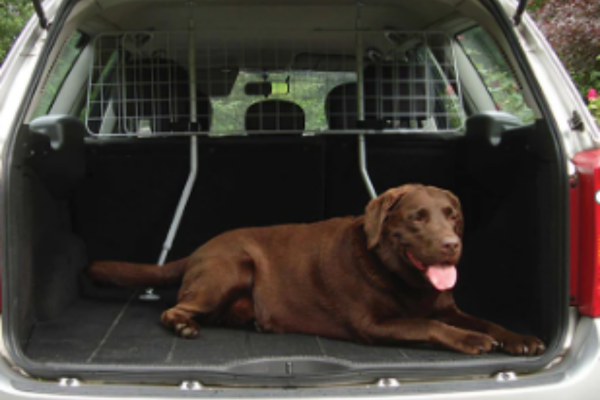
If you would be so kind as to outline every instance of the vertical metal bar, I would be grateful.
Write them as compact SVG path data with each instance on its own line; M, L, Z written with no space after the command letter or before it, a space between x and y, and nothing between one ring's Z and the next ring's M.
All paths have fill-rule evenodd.
M155 56L151 56L151 69L150 73L151 81L151 104L152 114L151 118L154 126L152 127L151 133L157 133L158 130L157 126L157 109L158 102L157 98L158 93L155 87L156 83L155 74L156 69L155 66ZM158 119L160 119L161 115L159 115ZM160 114L160 107L159 112Z
M375 117L378 119L383 119L384 115L384 101L386 101L384 97L384 88L383 69L382 65L378 64L374 66L375 70L375 76L380 78L374 82L375 92L375 97L374 101L375 107Z
M174 120L173 99L174 94L172 89L173 87L173 81L172 74L173 64L172 59L170 41L171 43L171 38L170 33L166 33L166 45L167 51L166 62L168 62L168 89L169 113L170 131L173 132L173 127L175 119Z
M158 265L163 266L179 226L179 224L195 182L197 174L197 137L193 134L190 138L190 172L178 205L160 257ZM192 15L189 25L189 47L188 51L189 65L189 83L190 105L190 121L191 127L196 127L197 123L197 100L196 77L195 41L194 22Z
M281 122L282 118L283 117L291 119L291 121L295 121L296 115L296 108L292 108L292 113L287 116L282 116L281 107L281 102L276 100L275 105L274 115L276 129L277 131L281 131L282 130L281 126Z
M118 52L115 69L116 75L116 81L120 96L119 102L120 110L120 118L118 119L118 123L121 130L120 132L127 133L127 118L128 116L126 106L127 92L129 83L126 76L125 66L124 37L120 43L120 47L117 43L117 52Z
M427 34L423 34L425 49L424 53L425 69L424 80L425 78L425 95L427 123L429 123L429 121L434 119L435 107L433 111L431 109L431 103L435 101L435 90L433 86L434 84L434 78L431 74L429 66L429 58L431 51L429 45L429 38Z
M388 120L392 122L391 128L396 128L400 126L401 116L400 103L403 96L400 89L401 81L400 70L400 62L397 51L394 51L392 70L391 78L392 82L391 92L392 112L392 117ZM378 96L383 97L385 93L383 89L384 87L382 84L382 89ZM380 72L381 82L386 82L383 78L383 71ZM382 112L385 116L385 108L382 106Z
M177 68L176 60L181 57L181 51L179 47L173 44L173 53L172 66L174 75L173 80L173 106L174 122L178 123L181 117L180 112L179 101L180 93L179 89L180 81L180 74ZM177 33L175 41L178 42L180 35Z
M409 72L408 76L409 82L409 95L408 99L409 105L409 129L413 130L418 128L418 120L417 105L418 99L416 93L417 93L416 72L417 66L419 61L417 56L415 54L410 62L409 67Z
M195 48L195 42L194 21L191 17L189 28L189 81L190 103L190 121L192 126L196 129L197 119L197 102L196 79L196 71ZM209 80L210 82L210 75Z
M258 107L259 131L264 132L264 126L263 121L265 120L264 109L264 102L261 101L258 105ZM255 39L257 44L256 48L258 49L258 66L261 67L265 64L262 57L263 53L263 43L260 38L260 36L256 39Z
M139 66L138 62L138 58L135 54L133 57L134 62L132 78L133 84L133 100L135 103L135 118L133 124L135 125L129 127L133 133L137 133L139 129L140 119L140 111L139 113L140 102L142 102L142 93L140 93L139 88L140 85L138 75L138 70Z
M190 138L190 172L185 186L176 209L175 214L166 238L159 258L158 265L163 266L170 250L186 206L196 181L198 165L197 142L197 136L193 134ZM190 122L192 126L196 126L197 121L196 86L196 74L194 30L193 13L190 22L189 45L189 73L190 111ZM147 288L145 292L140 298L146 300L155 300L159 298L154 292L153 288Z
M117 68L120 80L118 80L118 84L122 87L121 94L121 114L120 123L125 134L129 134L128 119L130 117L129 112L127 106L127 100L129 96L128 92L133 92L133 87L132 82L133 76L130 76L132 79L128 79L127 74L125 59L126 56L124 44L125 37L124 37L122 45L119 50L120 51L118 60L116 61L120 62L120 68Z
M159 258L158 265L160 266L164 265L167 256L172 246L173 241L177 232L184 211L194 186L197 175L197 161L198 157L197 152L197 136L193 134L190 138L190 173L174 215L173 220L165 241Z
M361 18L360 11L363 3L357 3L356 28L356 56L357 90L356 96L357 106L357 117L358 121L365 121L364 96L364 82L363 49L363 40L361 28Z
M213 47L212 41L207 41L207 45L206 62L205 64L206 68L206 73L205 78L207 83L208 91L208 96L212 98L212 94L211 93L212 89L211 66L211 57L212 45ZM194 98L196 97L196 93L194 88ZM195 78L195 74L194 77L194 83L196 82Z
M98 79L100 91L100 117L102 120L105 118L104 111L105 113L104 106L104 96L105 86L104 82L100 79L102 76L103 69L101 67L99 71L99 79ZM100 60L99 63L100 65Z
M223 93L227 93L227 83L229 75L229 71L230 67L229 62L230 46L235 46L235 39L224 38L223 41L225 49L225 67L222 71L219 77L221 80ZM206 85L207 89L207 94L209 98L212 98L212 82L208 81ZM233 48L230 53L235 54L235 50Z
M462 85L458 83L460 82L459 71L457 59L455 52L455 46L459 46L458 44L454 44L448 37L447 39L451 50L450 54L451 58L450 65L454 74L454 80L456 89L457 99L461 121L461 126L455 129L459 129L463 127L466 119L464 108L462 90Z
M85 125L89 133L91 133L90 126L90 116L92 108L91 100L92 92L95 86L93 82L96 64L95 63L98 58L99 50L97 49L98 43L102 38L97 38L93 43L92 60L89 67L89 77L87 84L88 88L86 96L87 100L86 105L87 109L85 113ZM103 70L102 68L98 68L99 72ZM101 74L99 74L98 80L99 82ZM100 62L98 59L98 65ZM117 81L118 84L118 78Z
M357 94L357 117L358 121L365 121L364 96L364 77L363 54L363 46L361 26L361 18L360 11L363 3L358 2L356 6L357 7L356 22L356 52ZM376 193L368 173L366 161L366 146L364 134L360 133L358 137L359 143L358 149L359 151L359 165L362 178L371 198L377 197Z
M377 197L377 194L371 180L367 169L366 154L366 146L364 134L359 134L358 138L359 140L359 147L358 145L359 153L359 163L361 175L364 183L371 198L373 199Z

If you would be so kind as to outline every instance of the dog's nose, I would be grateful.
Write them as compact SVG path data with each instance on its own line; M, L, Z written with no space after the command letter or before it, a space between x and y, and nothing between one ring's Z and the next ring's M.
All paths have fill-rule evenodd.
M442 249L447 252L452 253L456 252L458 250L460 243L459 238L455 236L447 236L442 239Z

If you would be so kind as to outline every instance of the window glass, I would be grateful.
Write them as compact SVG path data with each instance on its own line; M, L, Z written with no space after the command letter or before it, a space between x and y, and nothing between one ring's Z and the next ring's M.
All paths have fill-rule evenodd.
M69 40L59 57L48 78L39 104L33 114L33 118L47 114L52 106L58 93L75 62L83 50L83 46L79 46L82 40L83 34L79 32L75 32Z
M510 113L520 118L523 122L527 123L532 122L535 118L533 111L529 108L525 102L521 92L521 88L503 54L490 36L480 27L477 27L466 31L457 36L458 41L465 52L477 70L495 103L498 110Z
M102 54L99 58L106 62L103 66L93 68L92 73L95 80L99 82L88 94L88 100L82 110L79 117L82 122L86 123L86 116L88 119L88 125L99 129L103 118L104 109L101 106L108 102L113 98L118 96L118 81L114 81L115 84L111 86L106 82L113 82L119 54L115 51L108 54Z
M283 71L270 73L268 78L273 82L277 82L282 89L278 94L273 88L273 93L268 96L268 100L281 100L290 101L300 106L305 114L306 122L306 130L315 131L327 129L327 122L325 106L326 97L333 88L341 84L356 81L356 72L316 71ZM244 119L247 109L253 104L265 100L265 96L247 94L246 85L252 82L260 82L264 80L263 73L243 70L240 71L230 94L224 97L216 97L212 99L213 115L213 124L211 129L217 132L244 131ZM282 117L293 117L282 114Z

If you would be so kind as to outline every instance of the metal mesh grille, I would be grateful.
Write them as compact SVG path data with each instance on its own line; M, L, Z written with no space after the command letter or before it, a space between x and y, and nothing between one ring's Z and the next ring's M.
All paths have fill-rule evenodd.
M86 120L89 133L93 135L128 136L207 134L216 135L244 134L250 132L295 133L299 132L432 131L456 130L462 127L464 119L460 86L450 38L443 34L418 32L346 31L212 32L122 32L102 34L95 39L90 75ZM363 60L357 63L356 35L361 34ZM362 87L363 100L357 100L358 84ZM359 107L364 107L364 121L359 121ZM357 64L364 67L357 74Z

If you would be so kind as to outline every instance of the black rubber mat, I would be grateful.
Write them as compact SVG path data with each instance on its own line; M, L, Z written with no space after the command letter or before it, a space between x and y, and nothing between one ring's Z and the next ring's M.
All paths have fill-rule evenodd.
M480 356L467 356L453 352L425 347L396 346L390 347L369 346L305 335L289 334L270 334L239 330L215 328L203 328L200 339L192 340L180 339L160 325L159 318L162 311L168 307L168 298L152 302L143 302L135 296L129 302L119 301L77 300L60 318L50 322L40 323L35 326L26 349L26 354L32 359L39 362L55 362L62 363L120 365L187 366L191 365L221 369L257 360L288 358L321 358L346 364L371 366L397 364L464 361L468 359L496 359L509 356L497 353Z

